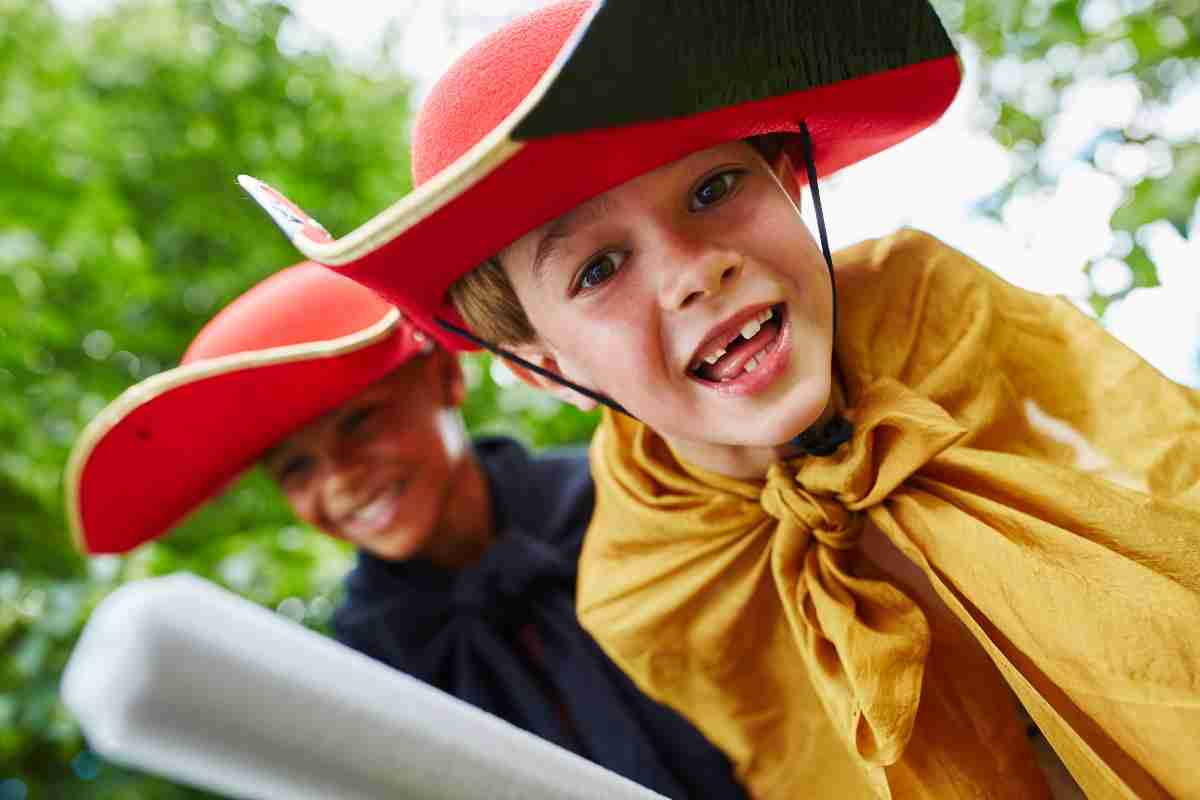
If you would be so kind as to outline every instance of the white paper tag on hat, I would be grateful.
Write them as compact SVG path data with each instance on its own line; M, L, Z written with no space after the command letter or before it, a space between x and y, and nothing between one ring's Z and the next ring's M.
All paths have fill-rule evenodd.
M334 239L323 226L280 192L259 179L244 174L237 177L240 185L269 215L276 224L293 243L302 238L316 244L330 243Z

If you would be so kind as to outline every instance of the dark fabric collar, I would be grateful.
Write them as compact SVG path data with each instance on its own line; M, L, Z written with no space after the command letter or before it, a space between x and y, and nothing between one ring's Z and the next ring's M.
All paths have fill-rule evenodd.
M538 472L537 465L526 450L512 439L489 437L475 441L475 451L488 482L491 493L496 530L500 533L500 538L512 528L523 529L536 529L535 509L544 508L547 500L554 501L557 493L535 481L529 481L530 474Z
M488 437L476 441L476 452L491 488L498 538L502 541L509 533L520 533L548 543L568 554L573 562L577 559L594 504L594 491L585 448L562 449L534 457L514 440L498 437Z
M361 651L672 798L745 798L727 759L680 716L642 695L578 624L574 609L576 561L594 500L585 456L580 452L534 458L511 440L489 439L477 443L477 452L490 482L500 535L478 562L454 574L423 559L389 563L363 553L348 582L348 599L334 617L338 638Z

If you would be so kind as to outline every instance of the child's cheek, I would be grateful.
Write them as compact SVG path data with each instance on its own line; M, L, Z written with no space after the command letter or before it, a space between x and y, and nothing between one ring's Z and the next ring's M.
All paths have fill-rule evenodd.
M626 406L632 399L631 391L654 382L652 373L647 368L653 353L658 350L652 328L654 312L629 301L615 302L607 299L599 303L591 303L586 311L563 319L559 352L559 365L568 378L606 394Z

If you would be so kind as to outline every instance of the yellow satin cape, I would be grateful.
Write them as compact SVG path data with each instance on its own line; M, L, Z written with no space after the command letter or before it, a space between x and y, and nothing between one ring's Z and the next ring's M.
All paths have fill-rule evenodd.
M577 608L584 625L645 692L686 715L728 756L755 797L1032 798L1050 796L1017 716L1014 692L1089 798L1200 798L1200 393L1166 379L1066 301L1019 290L929 235L903 230L888 238L862 243L837 254L839 272L866 274L840 291L836 359L855 436L835 454L776 464L762 481L735 480L683 463L654 431L631 419L607 414L591 448L598 503L581 558ZM862 555L868 536L886 537L912 574L906 577Z

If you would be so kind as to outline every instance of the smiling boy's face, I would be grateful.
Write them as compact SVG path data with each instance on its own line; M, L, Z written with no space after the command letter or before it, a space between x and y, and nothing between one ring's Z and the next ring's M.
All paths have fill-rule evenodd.
M519 239L500 254L501 263L540 339L515 348L519 354L576 382L607 394L665 437L684 455L712 445L772 447L788 441L815 421L825 407L830 392L832 306L830 281L823 257L798 212L798 189L786 157L768 166L750 145L734 142L701 151L617 187ZM575 393L545 385L568 399L579 399Z
M467 455L467 442L458 412L464 389L457 361L440 350L405 364L346 403L283 440L264 457L264 466L281 488L297 516L325 532L350 541L385 559L402 559L424 553L437 544L432 540L448 511L452 490Z

